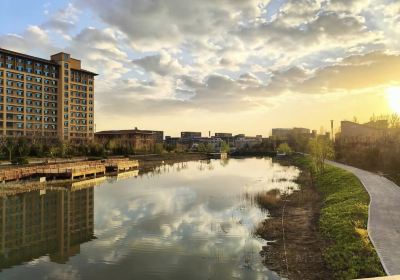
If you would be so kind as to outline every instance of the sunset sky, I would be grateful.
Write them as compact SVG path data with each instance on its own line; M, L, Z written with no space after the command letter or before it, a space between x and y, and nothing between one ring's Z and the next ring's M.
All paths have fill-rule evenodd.
M378 0L273 0L267 1L245 0L84 0L60 1L38 0L34 1L2 0L0 12L0 47L45 58L57 52L64 51L81 60L84 68L100 74L96 81L95 119L97 130L134 128L164 130L167 135L178 135L180 131L225 132L269 135L272 127L288 127L299 126L317 129L329 127L329 120L334 119L337 127L340 120L357 118L366 122L371 115L400 111L400 1Z

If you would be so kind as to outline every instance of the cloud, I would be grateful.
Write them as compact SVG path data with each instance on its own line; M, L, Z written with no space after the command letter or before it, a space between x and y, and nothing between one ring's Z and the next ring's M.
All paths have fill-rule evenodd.
M386 86L394 83L398 83L398 73L400 73L400 55L381 52L372 52L361 55L353 55L345 58L339 62L328 66L319 68L313 71L308 71L302 68L297 67L293 67L283 71L275 73L268 87L272 91L288 91L306 94L322 94L340 92L354 92Z
M45 30L40 27L36 25L31 25L21 34L11 34L0 35L0 43L2 48L10 49L18 52L27 53L31 54L33 49L38 51L38 55L40 55L43 57L49 57L49 53L53 53L59 49L55 47L51 44L50 38L48 34Z
M202 36L208 37L213 34L224 33L234 27L238 21L256 17L259 13L259 1L252 0L244 1L234 1L224 0L216 2L211 0L197 1L173 0L167 1L156 1L136 0L132 1L122 0L116 0L112 1L104 0L82 0L80 4L94 10L104 22L116 27L125 33L131 39L134 46L149 47L157 46L162 42L164 46L173 46L190 38Z
M159 54L148 56L133 60L132 63L142 68L148 72L155 73L162 76L180 74L186 72L184 68L177 59L172 57L168 52L164 51L160 51Z
M76 23L78 19L79 11L75 6L75 5L71 3L67 3L69 4L64 8L59 10L52 15L48 21L45 22L40 26L45 29L58 31L59 33L64 34L68 33L70 31L74 28Z

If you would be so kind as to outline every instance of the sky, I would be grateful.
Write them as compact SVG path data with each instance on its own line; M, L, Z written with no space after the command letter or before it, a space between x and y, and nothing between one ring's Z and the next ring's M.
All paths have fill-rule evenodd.
M400 1L378 0L193 0L74 0L42 1L2 0L0 12L0 47L48 59L50 55L62 51L82 61L82 67L99 74L95 83L95 122L97 131L112 129L145 129L164 130L166 135L177 136L182 131L222 132L269 135L274 127L306 127L313 129L330 128L330 120L335 120L335 131L341 120L352 120L354 116L362 122L368 121L370 116L396 112L400 114Z

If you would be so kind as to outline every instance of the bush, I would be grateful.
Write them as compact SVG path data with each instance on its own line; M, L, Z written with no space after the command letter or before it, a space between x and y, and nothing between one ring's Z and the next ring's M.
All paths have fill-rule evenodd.
M29 162L27 158L25 157L18 157L16 158L15 158L10 162L14 165L24 165L29 164Z

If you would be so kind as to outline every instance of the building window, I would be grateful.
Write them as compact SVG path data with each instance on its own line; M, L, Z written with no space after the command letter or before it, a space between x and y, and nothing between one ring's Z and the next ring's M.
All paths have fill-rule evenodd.
M64 67L68 69L69 67L68 63L64 63Z

